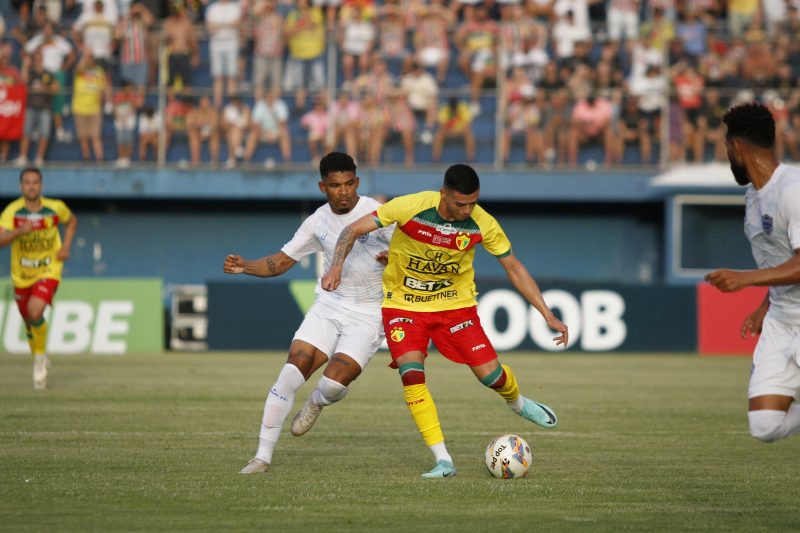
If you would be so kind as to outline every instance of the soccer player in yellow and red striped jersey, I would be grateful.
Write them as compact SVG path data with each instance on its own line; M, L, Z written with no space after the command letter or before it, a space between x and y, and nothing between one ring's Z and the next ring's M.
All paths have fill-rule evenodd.
M426 385L424 364L429 341L433 340L440 353L454 362L468 365L482 384L495 390L517 414L545 428L554 428L558 420L550 407L521 395L514 373L508 366L502 365L481 324L477 313L473 263L475 248L479 243L499 260L512 284L545 319L548 326L559 334L554 339L556 345L568 345L568 328L549 309L536 282L521 262L513 255L510 242L496 220L477 204L480 191L479 177L471 166L456 164L446 170L442 190L417 193L395 198L346 227L340 234L329 269L321 280L321 286L328 291L336 290L340 282L343 262L358 236L396 222L396 229L390 242L388 263L383 276L384 299L382 306L384 329L394 366L399 369L406 403L424 440L434 455L437 464L432 470L421 475L426 478L452 477L456 471L446 447L435 404Z
M11 244L11 274L17 306L24 320L29 344L34 360L33 375L34 389L46 389L47 370L50 364L46 354L47 324L44 318L44 310L52 301L61 279L63 264L69 257L71 245L77 226L77 219L62 200L42 197L42 173L36 168L25 168L20 175L20 185L22 196L8 205L0 216L0 248ZM60 224L65 226L63 243L58 228Z

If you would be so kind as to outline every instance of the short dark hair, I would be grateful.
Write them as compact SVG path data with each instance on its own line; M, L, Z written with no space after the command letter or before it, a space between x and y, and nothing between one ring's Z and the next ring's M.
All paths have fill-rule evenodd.
M445 188L453 190L462 194L471 194L480 189L480 183L478 175L474 169L470 166L465 164L456 164L449 167L445 172L443 184Z
M23 178L26 173L34 173L38 175L41 182L42 180L43 182L43 177L41 172L39 168L37 167L27 167L22 169L20 173L19 178L20 183L21 183Z
M321 178L324 178L331 173L336 172L356 172L356 164L351 156L342 152L330 152L320 160L319 169Z
M727 138L741 138L759 147L771 149L775 147L775 121L769 109L760 103L752 102L734 106L725 113L723 120L727 127Z

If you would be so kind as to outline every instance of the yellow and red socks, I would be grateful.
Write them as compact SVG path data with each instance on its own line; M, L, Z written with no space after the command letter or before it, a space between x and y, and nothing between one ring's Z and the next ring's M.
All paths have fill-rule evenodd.
M444 443L444 437L441 427L436 406L425 382L424 364L414 362L399 365L399 370L404 387L404 399L411 414L425 443L434 455L437 461L442 460L452 461Z
M500 365L497 369L480 380L482 384L496 391L502 397L506 400L508 404L514 411L518 413L523 409L524 403L522 396L520 395L518 383L512 370L507 365Z
M42 317L37 321L30 324L31 337L29 341L33 355L44 355L46 352L46 346L48 326L44 318Z

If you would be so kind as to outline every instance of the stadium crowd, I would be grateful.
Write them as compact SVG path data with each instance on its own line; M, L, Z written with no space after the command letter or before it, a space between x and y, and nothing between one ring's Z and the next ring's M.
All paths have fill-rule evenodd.
M770 107L778 124L777 156L800 160L800 40L800 0L234 0L0 0L0 160L21 165L65 161L106 161L122 168L144 161L190 166L223 164L226 168L316 163L325 152L342 148L367 165L424 163L452 159L486 163L572 168L580 164L652 164L725 159L721 117L731 104L756 98Z

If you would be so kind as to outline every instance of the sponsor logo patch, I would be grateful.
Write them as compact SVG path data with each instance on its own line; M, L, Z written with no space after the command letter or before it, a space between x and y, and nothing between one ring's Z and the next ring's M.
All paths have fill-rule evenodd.
M466 321L449 328L450 333L455 333L466 328L474 325L473 321L472 320L468 320Z
M429 281L424 281L406 276L404 279L404 285L409 288L414 290L428 292L437 292L445 288L452 286L452 281L448 279L447 280Z
M413 319L405 317L397 317L392 319L391 319L388 324L391 325L397 323L408 323L413 324Z
M482 343L481 344L471 347L471 351L477 351L481 349L486 348L486 345Z

